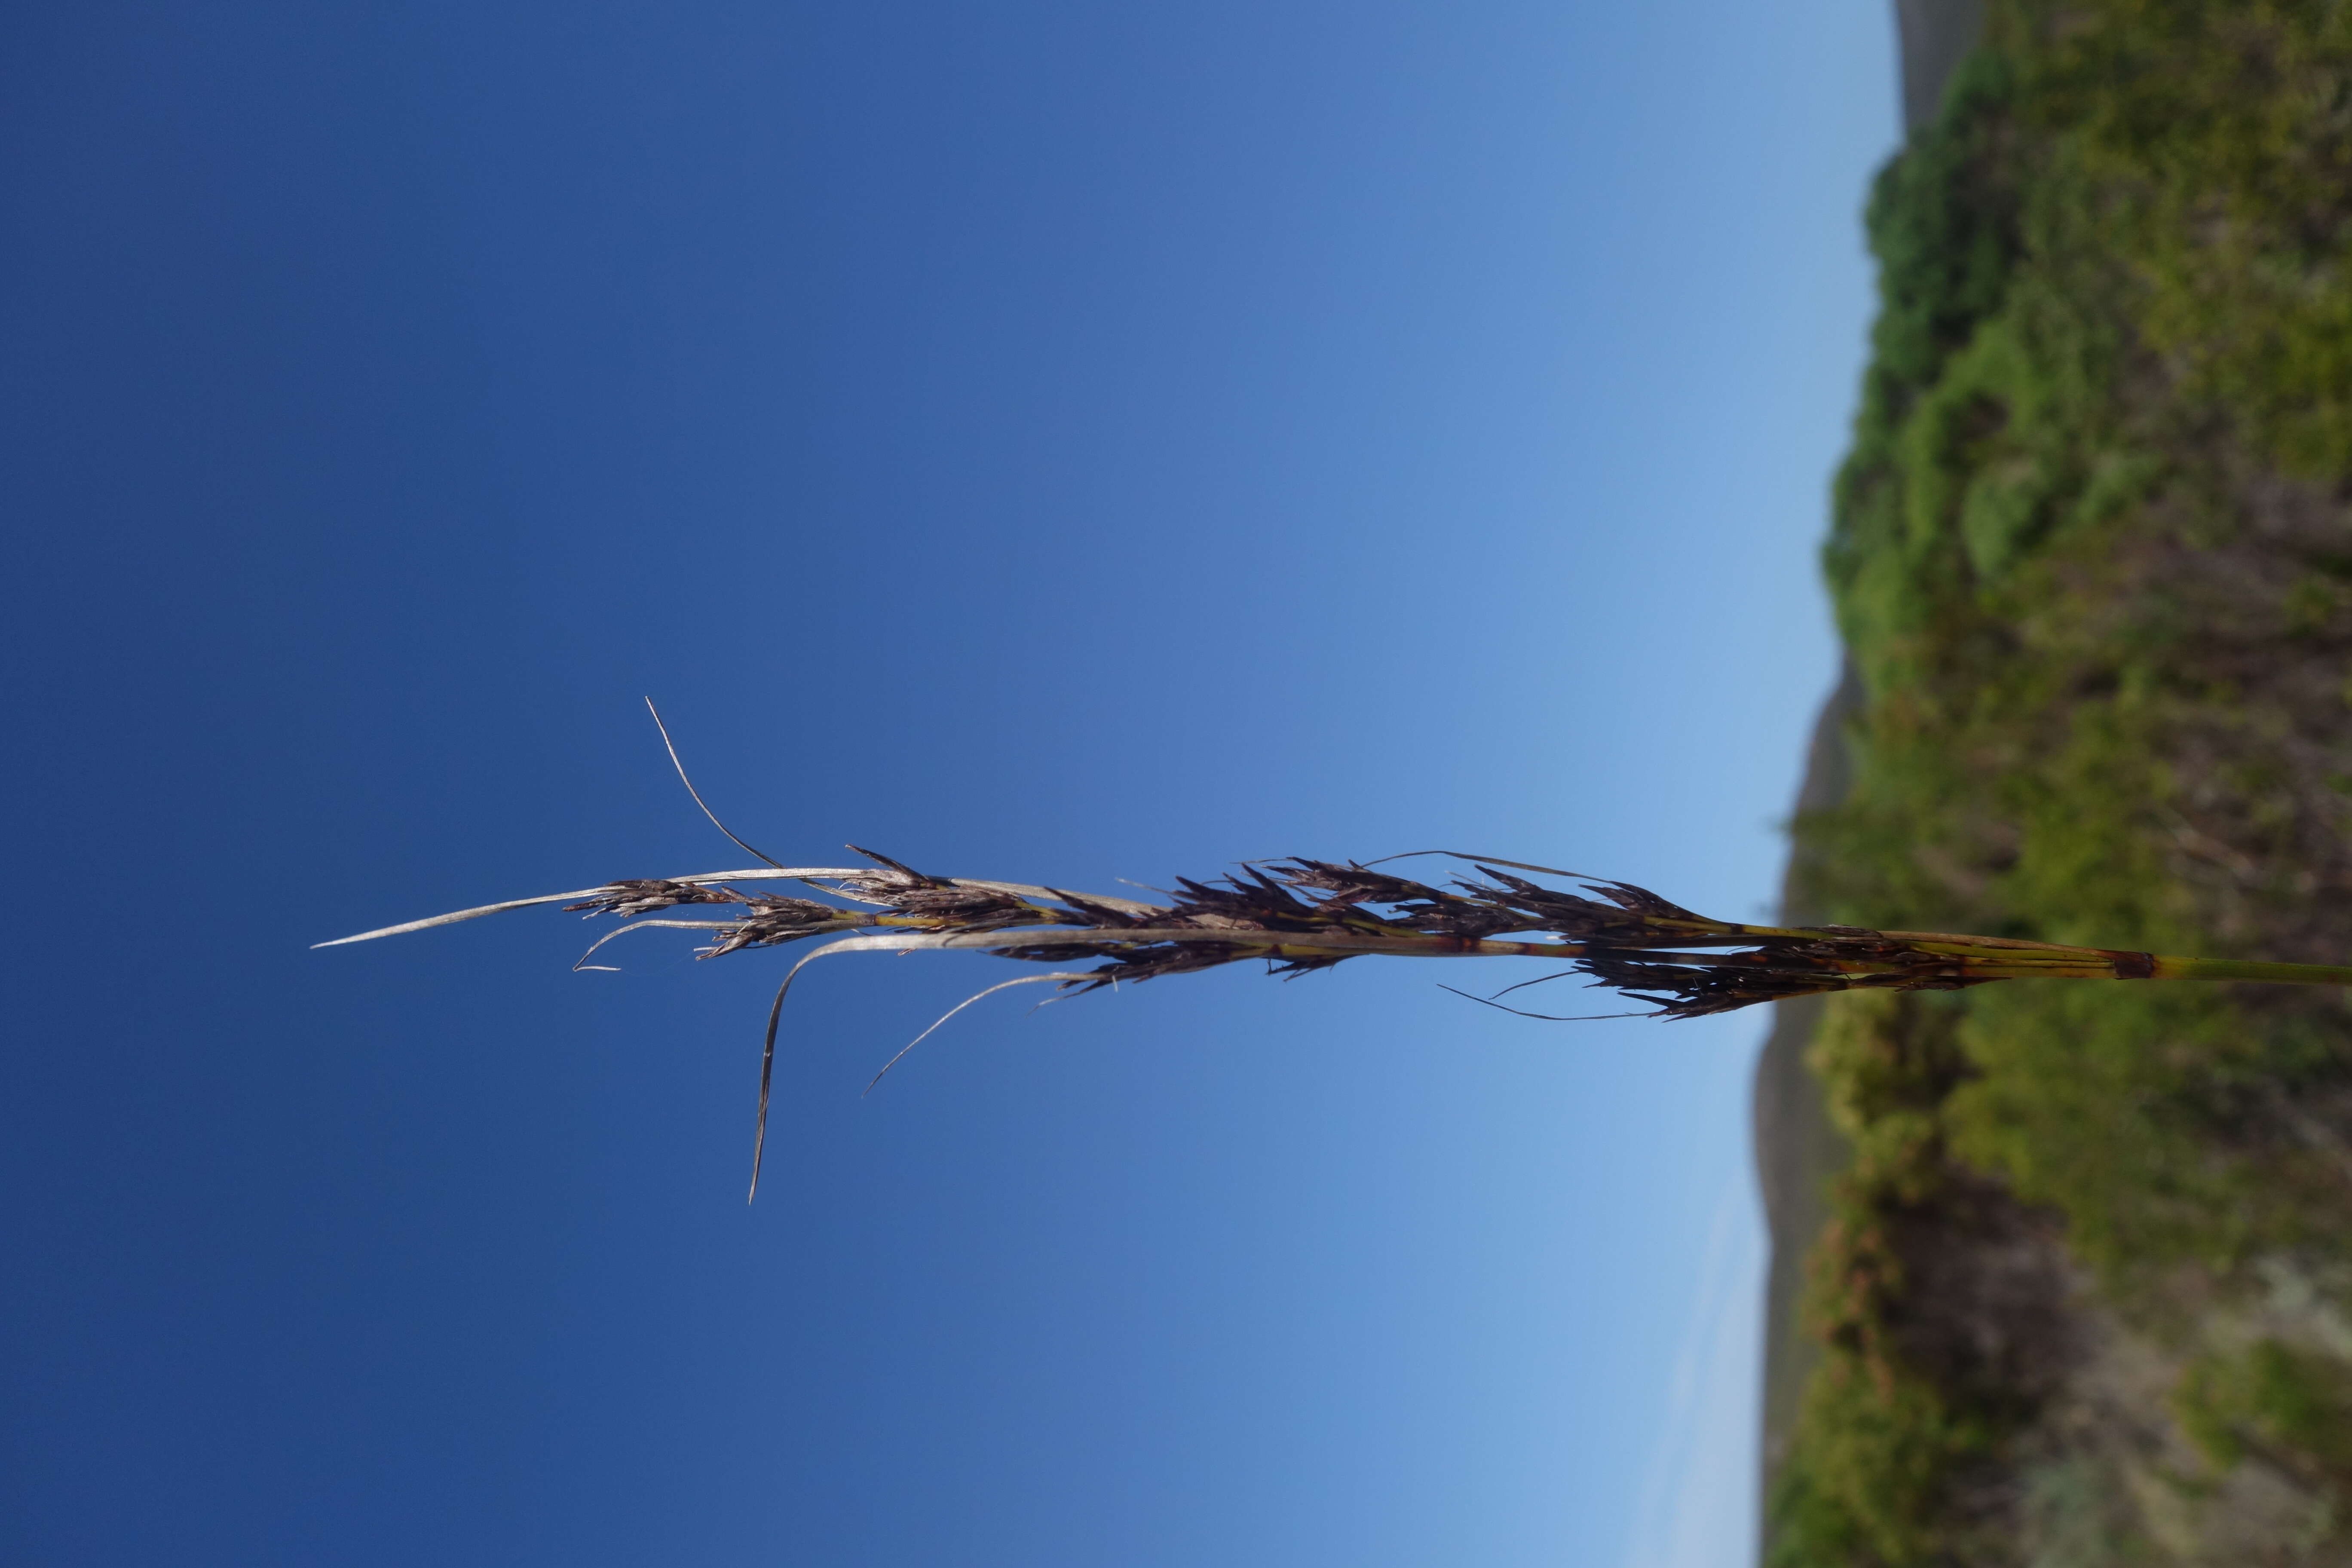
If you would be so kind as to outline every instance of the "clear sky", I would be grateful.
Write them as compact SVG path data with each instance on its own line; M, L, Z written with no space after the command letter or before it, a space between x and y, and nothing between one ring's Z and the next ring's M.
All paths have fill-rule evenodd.
M1739 1563L1752 1533L1759 1229L1747 1148L1747 1074L1766 1019L1546 1026L1472 1006L1410 964L1358 962L1285 985L1240 971L1161 981L1028 1015L1011 995L971 1009L860 1100L870 1072L939 1010L1008 968L979 957L842 959L793 999L761 1201L743 1205L760 1026L779 954L700 964L651 937L613 975L568 973L584 928L550 912L321 953L315 940L482 900L737 863L675 784L639 701L661 700L707 796L763 849L824 864L850 838L937 871L1111 889L1288 852L1360 858L1440 845L1595 870L1736 918L1771 900L1806 725L1834 660L1813 559L1872 307L1857 214L1895 133L1893 39L1884 0L1802 5L1252 0L1245 4L83 4L12 8L0 51L0 453L13 854L0 1225L0 1560L21 1564L1687 1564Z

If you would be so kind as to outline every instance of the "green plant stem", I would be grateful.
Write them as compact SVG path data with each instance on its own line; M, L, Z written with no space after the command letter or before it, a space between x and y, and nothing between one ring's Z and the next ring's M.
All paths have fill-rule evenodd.
M2162 956L2156 958L2154 978L2311 984L2352 985L2352 965L2330 965Z

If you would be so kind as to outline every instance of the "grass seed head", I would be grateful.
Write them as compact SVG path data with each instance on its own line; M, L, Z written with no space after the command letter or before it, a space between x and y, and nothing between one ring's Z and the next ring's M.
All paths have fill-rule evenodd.
M796 962L778 989L763 1049L753 1184L756 1188L778 1021L793 976L816 958L859 951L976 950L1027 963L1094 965L1002 982L958 1006L1016 985L1050 983L1063 995L1255 959L1281 976L1328 969L1353 957L1519 957L1549 961L1559 968L1478 1000L1529 1017L1558 1017L1507 1005L1499 997L1546 980L1578 977L1641 1005L1648 1016L1687 1019L1800 996L1852 989L1948 990L2018 978L2189 979L2352 984L2352 967L2180 958L1948 933L1888 931L1841 926L1776 928L1710 920L1633 884L1487 856L1429 850L1473 868L1444 888L1369 865L1300 858L1244 864L1223 877L1178 879L1165 904L1016 883L934 876L853 845L870 868L786 868L732 834L695 791L664 727L663 742L695 802L729 839L765 864L751 870L616 880L591 889L505 901L372 931L319 946L340 946L545 904L626 921L589 950L641 929L677 929L709 933L703 958L832 936ZM734 905L744 912L731 921L643 918L687 905ZM821 897L781 896L736 884L795 881Z

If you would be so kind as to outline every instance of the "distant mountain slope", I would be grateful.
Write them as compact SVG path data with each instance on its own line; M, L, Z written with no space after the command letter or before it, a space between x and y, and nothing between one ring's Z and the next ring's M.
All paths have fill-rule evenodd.
M1805 1382L1822 1358L1821 1342L1801 1321L1805 1260L1830 1219L1829 1184L1852 1161L1851 1142L1832 1121L1819 1081L1807 1065L1806 1055L1825 1014L1822 997L1776 1003L1773 1026L1758 1059L1752 1090L1753 1142L1771 1248L1766 1289L1761 1458L1764 1495L1769 1496L1786 1459ZM1800 816L1831 810L1843 799L1852 777L1844 730L1860 710L1861 685L1850 664L1816 721L1797 806ZM1781 902L1783 924L1815 923L1826 917L1807 906L1793 868Z
M1983 33L1984 9L1982 0L1895 0L1895 16L1897 25L1902 110L1906 134L1934 121L1942 103L1947 84L1960 61L1976 47Z

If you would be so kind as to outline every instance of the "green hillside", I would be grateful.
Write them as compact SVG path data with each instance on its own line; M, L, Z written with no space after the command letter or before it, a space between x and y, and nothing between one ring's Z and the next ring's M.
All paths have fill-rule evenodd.
M2352 5L2105 2L2059 6L1994 2L1983 47L1954 77L1942 112L1881 175L1868 210L1884 302L1824 563L1866 700L1848 735L1855 773L1845 804L1800 819L1798 856L1809 906L1853 925L1970 931L2163 952L2343 963L2352 952ZM2342 994L2281 988L2012 984L1958 994L1837 997L1811 1057L1856 1154L1811 1261L1807 1321L1824 1344L1767 1511L1768 1563L2352 1563L2352 1010Z

